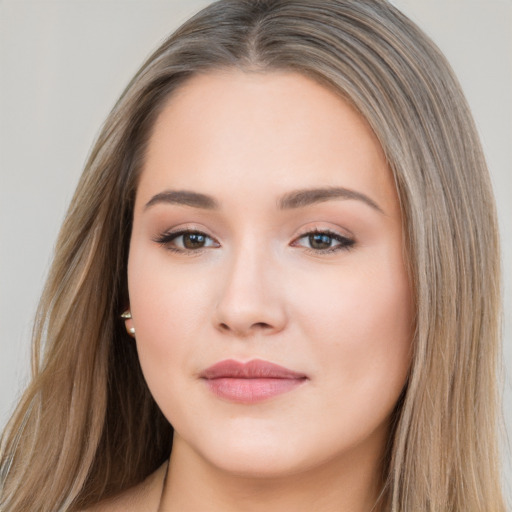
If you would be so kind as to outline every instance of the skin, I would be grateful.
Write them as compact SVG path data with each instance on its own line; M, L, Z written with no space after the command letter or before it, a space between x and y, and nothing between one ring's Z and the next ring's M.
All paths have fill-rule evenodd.
M223 70L194 76L169 98L153 129L137 192L128 268L131 319L126 328L133 327L142 368L152 394L176 432L166 482L162 468L151 484L131 492L143 496L151 490L154 504L161 487L165 488L159 511L273 510L370 512L380 489L380 463L389 433L389 418L406 381L409 366L413 316L411 293L403 252L402 221L395 186L380 145L365 120L337 95L307 77L291 72L261 73ZM308 379L291 391L257 403L236 403L215 396L198 375L206 368L227 358L245 362L257 357L305 374ZM342 187L356 193L282 209L278 202L297 190ZM160 195L171 190L208 194L218 205L217 209L171 203ZM168 232L183 229L204 233L204 247L186 249L184 237L171 238ZM314 230L327 234L323 246L337 250L321 251L309 234Z

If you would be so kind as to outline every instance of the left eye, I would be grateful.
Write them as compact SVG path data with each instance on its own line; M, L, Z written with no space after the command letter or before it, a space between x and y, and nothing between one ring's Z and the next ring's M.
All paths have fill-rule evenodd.
M201 233L192 232L181 235L174 239L175 244L184 248L189 249L194 249L206 247L211 246L213 242L211 238ZM182 243L178 243L179 240Z
M210 247L218 247L218 244L210 237L204 233L198 231L184 230L182 231L167 233L163 235L155 241L165 246L169 249L177 252L192 251Z
M296 240L292 245L305 247L316 252L332 252L338 250L347 249L354 244L354 240L348 238L328 231L324 232L316 232L307 233Z

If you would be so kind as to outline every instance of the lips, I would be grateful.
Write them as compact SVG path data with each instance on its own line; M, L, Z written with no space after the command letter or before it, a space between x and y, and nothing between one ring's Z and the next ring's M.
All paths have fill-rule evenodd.
M210 390L218 397L229 401L243 403L252 403L262 401L295 389L307 380L306 375L269 362L255 359L245 363L232 360L224 360L206 369L200 374L200 378L204 380Z

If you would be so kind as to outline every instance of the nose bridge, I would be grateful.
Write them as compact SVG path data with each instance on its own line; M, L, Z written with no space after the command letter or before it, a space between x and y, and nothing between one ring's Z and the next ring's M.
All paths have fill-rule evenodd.
M255 331L263 331L270 332L282 329L285 321L283 298L280 293L277 278L277 264L266 241L257 236L251 235L246 237L233 249L226 262L226 270L223 276L224 280L218 300L216 315L216 323L221 330L243 335L247 335Z

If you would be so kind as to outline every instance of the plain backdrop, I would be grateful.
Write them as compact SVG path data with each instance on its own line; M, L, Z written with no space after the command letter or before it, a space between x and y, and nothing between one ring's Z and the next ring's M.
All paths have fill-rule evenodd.
M201 0L0 0L0 428L4 425L29 375L31 323L50 260L59 227L93 140L113 104L144 59L167 35L192 14L210 2ZM420 25L442 49L454 67L471 105L485 149L495 188L502 233L505 291L504 360L505 369L504 412L508 432L512 433L512 64L512 0L394 0L395 4ZM510 500L512 476L510 452L504 440L506 492Z

